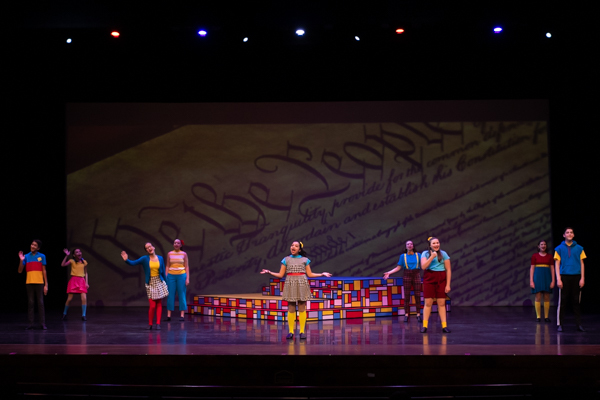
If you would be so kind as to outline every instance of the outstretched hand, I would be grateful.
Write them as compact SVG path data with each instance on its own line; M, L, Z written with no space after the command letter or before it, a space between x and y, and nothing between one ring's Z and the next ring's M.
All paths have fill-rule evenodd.
M19 251L19 257L22 262L25 258L25 257L22 251Z
M331 277L332 275L332 274L327 272L323 272L322 275L326 277Z
M70 251L69 250L65 248L64 250L63 248L63 252L67 255L65 256L68 256L70 255Z
M270 270L264 269L259 273L264 274L270 274L271 272Z
M128 256L126 252L124 251L121 252L121 257L122 257L124 261L128 260Z
M383 275L383 279L387 280L389 278L390 274L389 272L385 272Z

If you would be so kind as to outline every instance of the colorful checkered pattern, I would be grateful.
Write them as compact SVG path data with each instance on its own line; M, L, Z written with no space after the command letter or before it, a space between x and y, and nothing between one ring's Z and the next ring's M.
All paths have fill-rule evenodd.
M404 316L404 295L402 285L402 278L392 278L385 280L381 278L353 278L334 277L328 278L308 279L314 299L307 301L307 317L309 321L376 317L385 316ZM288 304L280 296L285 280L271 277L269 285L262 288L262 296L257 295L252 298L232 295L208 296L194 296L192 303L188 305L188 312L195 314L241 318L248 318L279 321L284 321ZM450 312L450 299L446 297L446 310ZM410 313L417 313L416 305L410 305ZM419 307L423 308L423 297L419 301ZM432 312L437 312L437 304L432 307ZM410 296L415 296L411 290Z

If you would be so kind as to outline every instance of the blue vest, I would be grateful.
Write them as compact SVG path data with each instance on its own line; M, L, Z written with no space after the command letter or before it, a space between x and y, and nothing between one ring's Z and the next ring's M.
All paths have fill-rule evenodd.
M573 241L571 246L566 245L564 240L559 246L555 248L556 253L560 256L560 275L577 275L581 274L581 254L584 248Z

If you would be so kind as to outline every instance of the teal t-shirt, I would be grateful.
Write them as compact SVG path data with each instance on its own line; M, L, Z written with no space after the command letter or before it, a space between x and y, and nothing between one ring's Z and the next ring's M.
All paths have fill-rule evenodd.
M428 270L437 271L443 271L445 270L444 263L445 260L449 260L450 258L446 252L442 250L440 250L440 251L442 255L442 261L440 262L437 257L432 260L428 268L427 267ZM422 253L422 258L428 259L430 256L430 251L426 251ZM422 262L423 264L423 259Z

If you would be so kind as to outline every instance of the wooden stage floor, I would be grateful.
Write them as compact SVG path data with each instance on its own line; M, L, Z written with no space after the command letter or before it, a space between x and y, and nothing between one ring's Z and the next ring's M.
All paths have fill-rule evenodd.
M26 314L3 312L0 328L0 389L17 394L30 390L42 393L55 393L78 388L75 394L84 394L101 384L120 385L125 388L150 388L159 385L167 387L203 387L201 397L267 395L275 398L287 396L284 387L303 387L307 397L337 389L338 398L369 397L366 392L390 397L400 387L412 387L411 392L420 395L434 393L431 376L436 376L435 387L452 387L451 392L477 387L478 393L527 394L567 391L575 385L594 399L600 391L600 315L583 315L583 325L588 332L577 332L571 319L567 318L564 332L558 334L555 323L535 323L533 308L509 307L453 307L449 317L450 334L442 334L437 313L431 316L429 333L419 333L420 325L413 316L407 324L399 317L308 322L306 341L286 341L287 323L188 315L184 321L161 322L161 331L146 331L147 308L89 308L87 322L81 322L78 307L71 307L68 321L62 321L60 312L46 314L48 330L25 331ZM155 375L145 373L148 368L162 371ZM178 389L177 395L188 396L187 389ZM307 388L314 388L314 392L306 393ZM122 392L132 396L131 389Z

